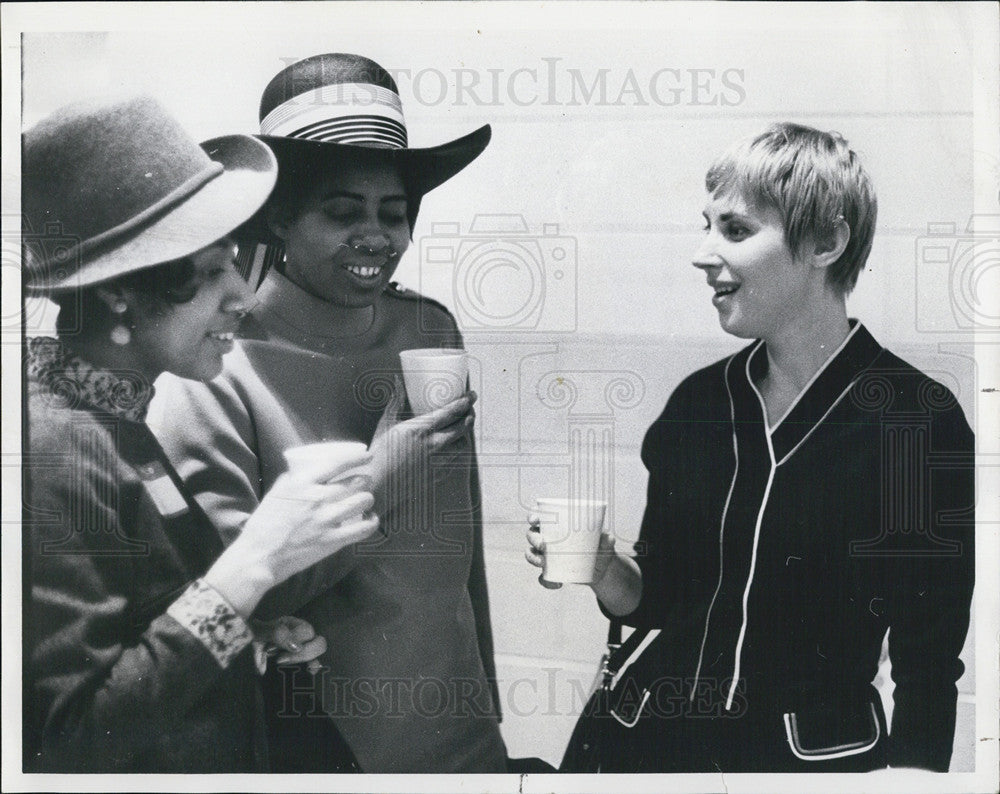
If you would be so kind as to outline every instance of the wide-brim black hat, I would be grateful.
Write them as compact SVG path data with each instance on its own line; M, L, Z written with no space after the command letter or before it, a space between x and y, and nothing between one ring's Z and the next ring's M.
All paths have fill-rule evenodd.
M256 136L270 146L279 160L278 195L288 180L300 180L304 171L334 165L337 160L386 160L396 165L408 194L411 230L422 196L460 172L483 152L492 137L489 124L453 141L427 148L410 148L398 89L392 76L376 62L357 54L329 53L310 57L287 66L269 82L262 96L259 114L261 135ZM268 233L266 220L260 217L243 229L264 242L278 242Z

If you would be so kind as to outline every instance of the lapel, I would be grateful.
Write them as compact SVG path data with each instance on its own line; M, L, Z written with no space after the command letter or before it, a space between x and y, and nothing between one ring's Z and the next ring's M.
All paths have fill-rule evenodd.
M779 465L789 458L846 395L861 374L875 361L883 349L863 325L856 320L851 320L851 330L847 338L809 382L776 426L769 431L775 464ZM751 379L765 374L767 365L766 351L763 344L758 343L749 353L744 379L748 388L759 395ZM758 395L757 410L763 422L763 403Z

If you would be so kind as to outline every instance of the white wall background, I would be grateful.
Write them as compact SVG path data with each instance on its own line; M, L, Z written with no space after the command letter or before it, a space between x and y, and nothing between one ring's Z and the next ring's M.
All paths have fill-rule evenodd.
M505 713L504 730L512 755L539 755L557 763L573 723L574 685L590 686L606 626L584 588L542 591L522 557L524 515L535 496L566 493L569 474L569 428L584 425L613 433L612 528L623 546L637 535L646 485L637 444L681 377L743 344L720 332L704 279L689 263L700 233L704 170L730 141L783 119L841 131L863 157L879 192L880 214L874 251L849 307L884 344L944 380L957 394L971 422L982 412L972 334L957 322L949 265L982 251L965 228L973 214L998 216L996 126L980 93L996 86L996 10L992 4L748 4L582 6L568 4L406 8L389 4L230 4L223 7L101 10L89 23L65 26L102 32L23 35L23 123L25 127L67 101L99 93L144 90L160 98L199 139L230 132L255 132L260 91L289 61L324 51L362 52L392 70L411 70L399 80L413 145L435 145L490 122L494 140L479 161L424 200L411 248L398 271L399 280L441 300L465 320L467 343L477 363L489 573ZM975 685L970 671L962 682L954 769L973 769ZM556 374L580 385L577 404L553 408L538 397L537 383ZM978 294L957 307L990 327L983 300L1000 293L996 267L979 268ZM522 217L527 232L471 233L474 217L491 213ZM544 286L534 327L511 328L495 318L525 305ZM486 304L462 286L464 277L480 273ZM28 313L28 332L43 329L48 315L34 306ZM604 387L616 378L630 384L608 403ZM453 264L430 263L431 249L451 249ZM945 248L942 263L928 264L927 248ZM601 85L607 88L585 99L579 83ZM937 224L939 243L926 243L929 224ZM50 15L41 27L59 30L59 19ZM656 73L659 102L649 87Z

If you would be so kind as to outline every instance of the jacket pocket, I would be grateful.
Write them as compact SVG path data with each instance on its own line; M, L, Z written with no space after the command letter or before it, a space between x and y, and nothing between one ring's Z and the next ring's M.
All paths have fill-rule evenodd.
M874 703L868 700L862 708L845 712L820 709L784 713L783 718L787 742L792 752L798 759L806 761L823 761L861 754L872 750L878 743L882 735L882 725Z

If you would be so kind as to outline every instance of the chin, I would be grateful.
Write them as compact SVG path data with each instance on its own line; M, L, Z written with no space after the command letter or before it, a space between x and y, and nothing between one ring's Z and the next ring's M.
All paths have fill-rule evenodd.
M204 361L183 370L172 370L173 374L185 379L206 382L211 381L221 373L223 368L223 363L221 357L214 361Z
M719 322L720 326L726 333L738 338L747 339L756 339L759 335L755 333L752 329L738 322L719 316Z
M380 285L362 293L353 291L349 293L340 293L334 296L326 298L328 302L339 307L351 309L365 308L375 304L385 288L385 283Z

